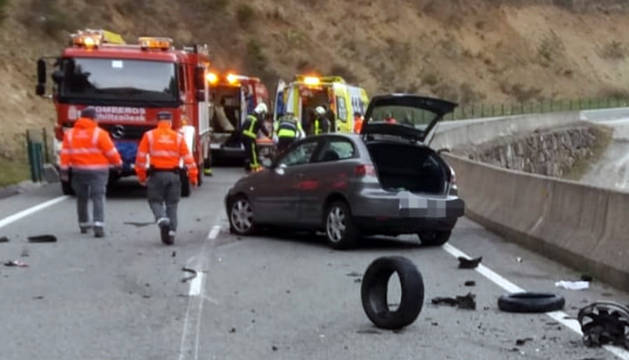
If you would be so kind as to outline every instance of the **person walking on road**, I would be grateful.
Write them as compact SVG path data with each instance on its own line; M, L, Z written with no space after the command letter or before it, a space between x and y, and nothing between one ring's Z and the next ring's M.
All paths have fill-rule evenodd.
M77 212L80 231L83 235L93 228L95 237L104 237L104 220L106 189L109 178L110 165L113 165L116 171L120 172L122 164L121 158L108 132L99 127L94 120L96 116L95 109L88 107L81 112L81 116L70 130L65 133L60 154L60 160L61 180L66 181L71 180L71 185L77 197ZM93 207L92 211L93 223L90 222L88 202L91 198Z
M304 137L304 132L299 121L296 119L292 113L287 113L281 120L276 122L274 127L275 136L277 139L277 149L279 153L283 152L294 142L298 139Z
M147 196L149 204L158 225L162 242L167 245L174 244L177 227L177 209L181 194L181 179L180 172L184 170L178 167L182 158L187 170L188 178L192 186L196 186L198 182L198 170L193 157L190 153L183 136L172 129L172 114L168 112L160 112L158 116L158 123L157 128L146 132L143 136L139 145L135 165L136 173L141 184L147 186ZM149 168L147 174L147 155L149 159Z
M262 131L266 137L270 136L269 132L264 125L264 122L267 116L268 109L265 103L260 103L255 108L253 114L249 114L242 126L241 131L241 139L245 149L245 169L248 171L258 171L262 168L258 160L258 151L256 143L258 132Z

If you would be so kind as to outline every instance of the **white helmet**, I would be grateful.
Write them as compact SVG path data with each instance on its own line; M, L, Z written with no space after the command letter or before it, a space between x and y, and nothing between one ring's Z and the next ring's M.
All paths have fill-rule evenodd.
M257 114L266 114L268 111L268 109L265 103L263 102L261 102L255 107L254 112Z
M315 112L320 115L324 115L326 112L324 108L322 107L324 106L318 106L315 108Z

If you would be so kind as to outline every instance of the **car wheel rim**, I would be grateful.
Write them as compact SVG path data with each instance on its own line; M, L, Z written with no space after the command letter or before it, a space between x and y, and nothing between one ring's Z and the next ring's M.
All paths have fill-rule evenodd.
M328 237L332 242L337 243L343 240L346 231L345 214L343 210L338 207L334 207L329 213L327 221L327 231Z
M235 229L239 232L246 232L250 230L253 224L253 212L249 203L247 200L242 199L235 202L232 207L231 217L232 223Z

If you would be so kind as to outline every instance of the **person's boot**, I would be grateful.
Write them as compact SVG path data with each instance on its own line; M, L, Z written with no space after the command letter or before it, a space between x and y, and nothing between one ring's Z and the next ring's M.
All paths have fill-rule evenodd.
M95 226L94 229L94 236L97 238L101 238L105 236L104 229L104 227L100 226Z
M90 226L84 225L86 226L80 226L80 233L82 234L86 234L90 230L91 226Z
M170 222L168 218L160 218L157 223L160 229L160 233L161 239L162 242L167 245L171 245L172 243L169 235L170 229Z
M170 230L168 234L168 238L169 240L168 245L173 245L175 241L175 231L171 230Z

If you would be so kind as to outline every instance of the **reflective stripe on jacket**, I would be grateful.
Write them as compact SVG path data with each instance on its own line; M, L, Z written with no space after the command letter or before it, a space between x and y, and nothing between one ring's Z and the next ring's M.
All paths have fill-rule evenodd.
M247 120L243 131L242 134L253 139L257 139L257 119L256 117L252 115L248 115L246 118Z
M191 178L198 176L198 171L193 157L190 153L183 137L172 129L168 121L159 121L157 128L146 132L143 136L138 148L135 166L136 173L141 181L146 180L147 160L148 155L151 167L158 169L174 169L179 167L180 160L183 159L185 165Z
M87 118L80 118L75 124L73 128L67 131L64 135L63 143L60 155L60 168L66 170L70 168L88 170L101 170L108 169L110 165L121 166L122 162L120 155L114 145L108 132L98 127L96 123L92 120Z

